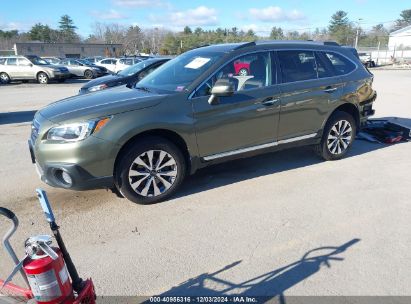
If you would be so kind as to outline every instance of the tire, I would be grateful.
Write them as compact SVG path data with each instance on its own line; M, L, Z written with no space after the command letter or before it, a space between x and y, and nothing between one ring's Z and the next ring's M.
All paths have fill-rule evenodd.
M4 73L0 73L0 83L4 84L8 84L10 82L10 78L8 74L3 72Z
M49 80L49 78L47 74L43 72L41 72L37 74L37 82L41 84L48 84Z
M93 79L94 77L94 75L92 71L88 69L88 71L87 69L84 73L84 77L87 79Z
M314 147L317 154L326 160L337 160L343 158L347 153L351 147L356 135L356 129L357 129L354 117L347 112L337 111L331 116L327 122L323 132L322 138L320 143Z
M161 137L153 137L144 138L136 142L120 156L117 167L115 170L115 184L120 193L129 200L138 204L151 204L160 202L165 200L174 194L179 188L185 177L187 168L185 159L179 148L171 142Z
M247 76L249 74L247 69L245 68L241 68L238 73L238 75L243 76Z

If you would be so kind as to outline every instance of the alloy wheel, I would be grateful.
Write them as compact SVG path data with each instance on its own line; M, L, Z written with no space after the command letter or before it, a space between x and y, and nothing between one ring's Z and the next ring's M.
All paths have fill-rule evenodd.
M334 124L329 133L327 139L327 145L328 149L332 154L337 155L342 154L348 147L352 140L352 128L350 123L346 120L340 120Z
M39 83L44 84L46 84L48 82L48 78L46 74L42 73L40 75L39 73L38 79Z
M3 73L1 73L0 76L0 82L3 83L7 83L9 82L9 78L7 74Z
M171 154L162 150L148 150L139 155L131 164L128 175L131 188L138 194L145 197L149 197L161 195L170 189L176 180L178 169L177 163Z
M247 69L240 69L239 73L237 73L241 76L247 76L248 74L248 73Z

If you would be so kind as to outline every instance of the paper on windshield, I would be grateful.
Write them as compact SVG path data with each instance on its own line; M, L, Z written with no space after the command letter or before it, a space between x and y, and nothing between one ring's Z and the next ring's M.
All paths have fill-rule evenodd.
M210 61L210 58L208 58L198 57L194 59L186 65L185 64L185 68L196 69L200 68L201 67L206 64L206 63Z

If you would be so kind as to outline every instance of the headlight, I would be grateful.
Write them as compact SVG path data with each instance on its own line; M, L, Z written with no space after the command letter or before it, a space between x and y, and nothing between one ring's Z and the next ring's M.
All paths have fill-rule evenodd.
M94 120L86 122L79 123L75 123L63 125L51 128L47 133L47 140L52 141L57 141L74 142L83 140L92 134L96 133L103 128L106 123L111 119L109 118L104 118L102 119Z
M100 90L106 89L108 86L106 84L102 84L100 85L93 86L89 88L88 89L89 92L94 92Z

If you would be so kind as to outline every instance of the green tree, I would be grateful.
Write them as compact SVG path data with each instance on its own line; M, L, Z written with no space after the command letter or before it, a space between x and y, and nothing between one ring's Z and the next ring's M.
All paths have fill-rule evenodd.
M340 10L333 14L331 18L330 23L328 28L331 38L335 40L341 44L349 44L353 42L355 34L355 31L352 25L347 16L347 12Z
M270 34L270 39L275 40L283 40L285 38L284 33L281 27L273 27Z
M411 25L411 9L406 9L408 10L403 10L400 14L401 19L397 19L395 26L395 30L400 29L406 26Z
M190 27L189 26L185 26L183 31L185 35L186 34L187 35L192 34L192 31Z
M79 38L75 30L78 28L74 25L74 22L71 18L71 17L67 15L63 15L60 19L59 24L59 28L64 42L74 42L79 40Z
M28 33L29 37L30 40L46 42L48 43L53 42L57 42L59 39L59 32L51 28L47 25L44 25L40 23L38 23L33 26L32 27Z

